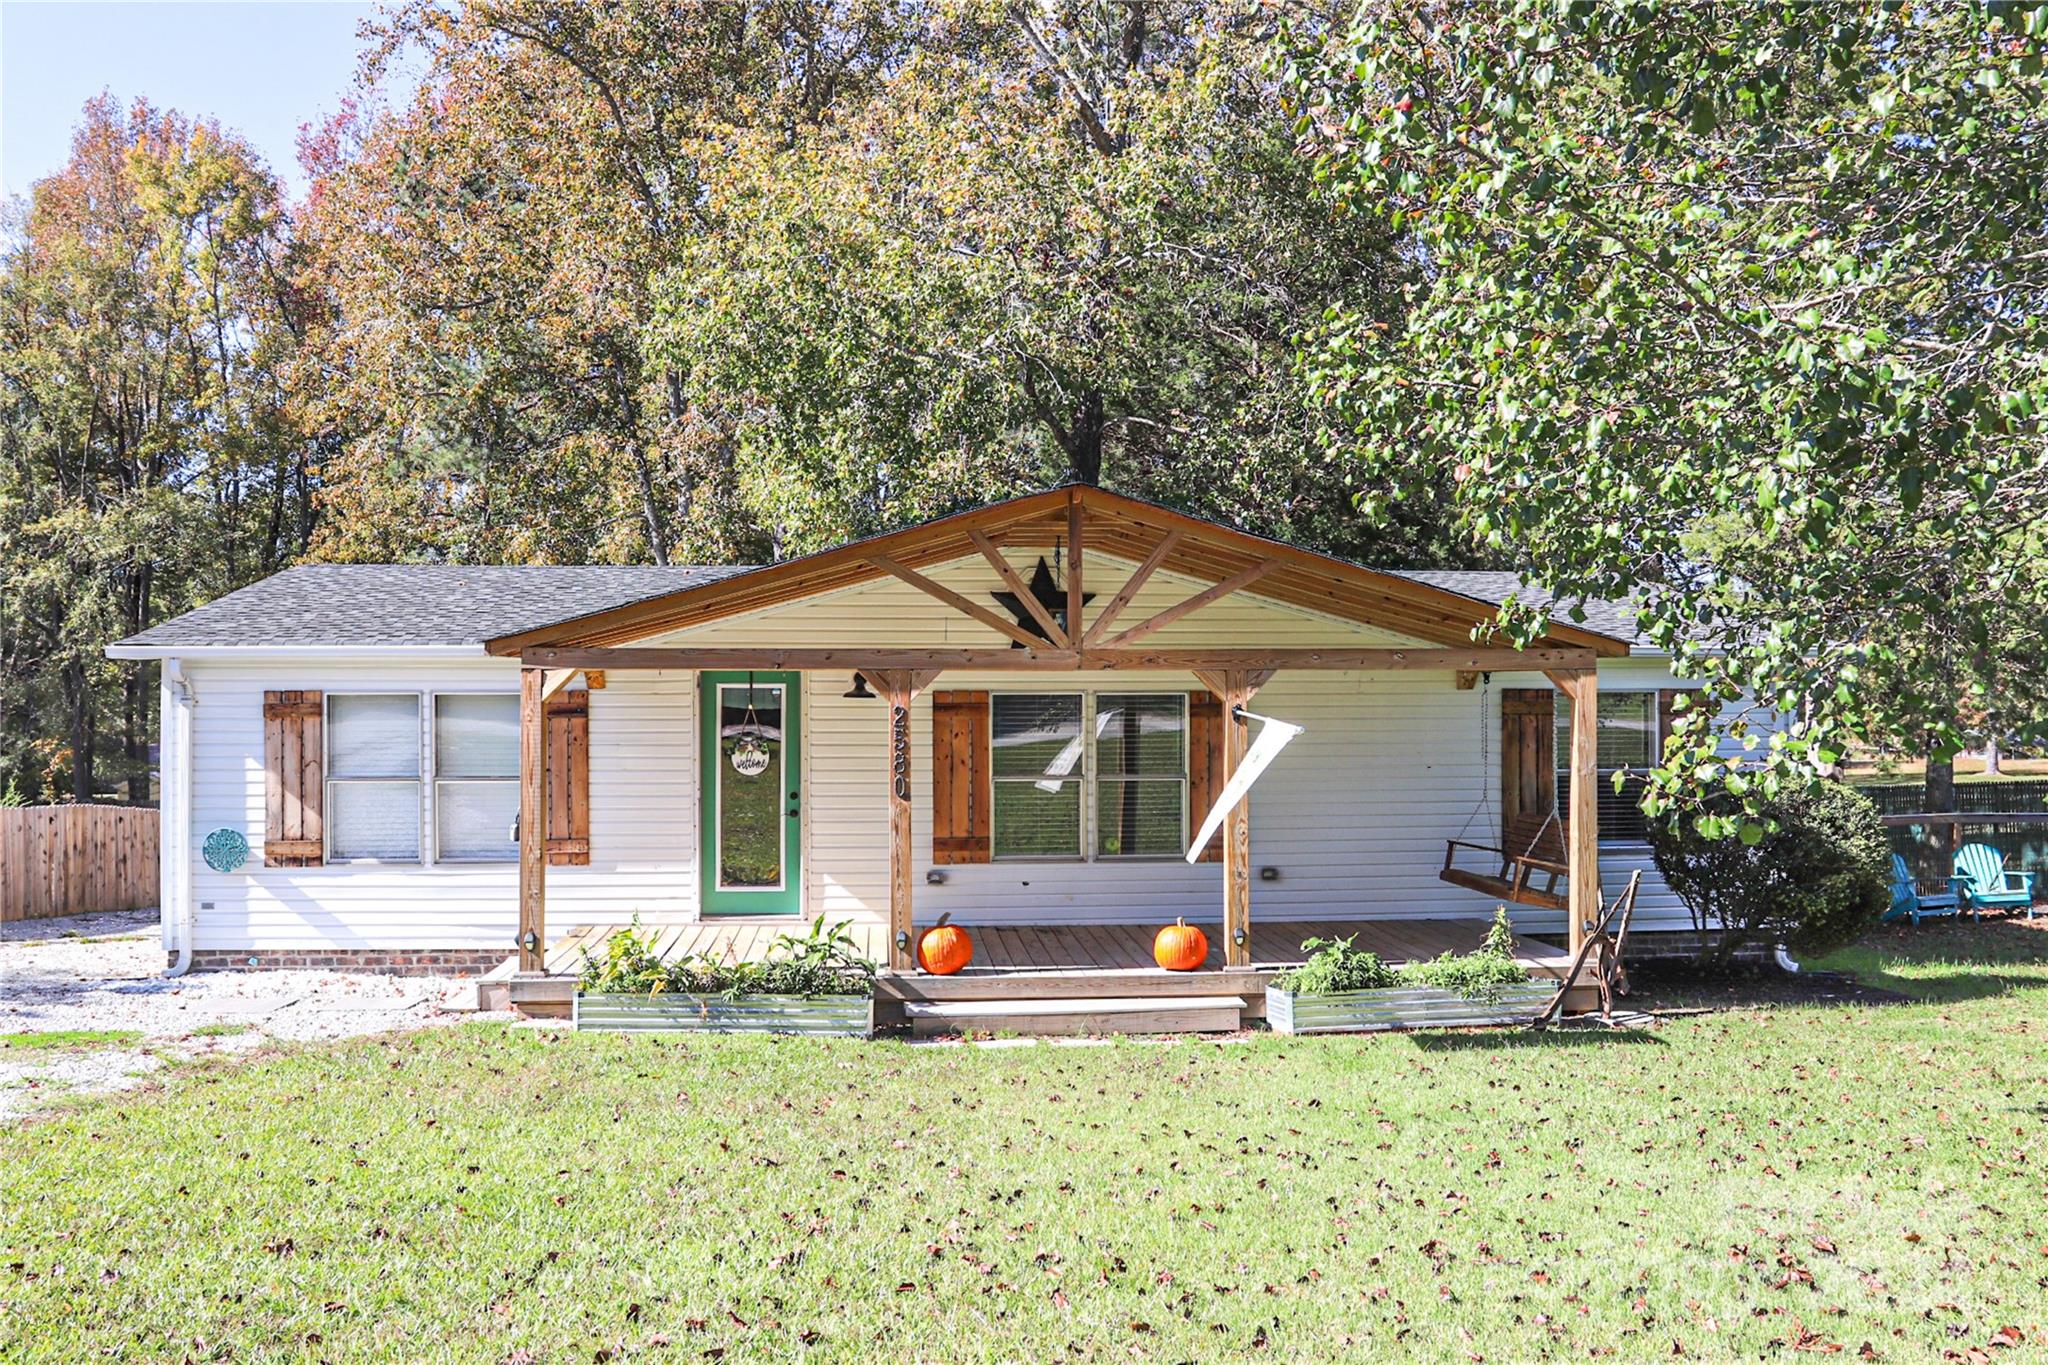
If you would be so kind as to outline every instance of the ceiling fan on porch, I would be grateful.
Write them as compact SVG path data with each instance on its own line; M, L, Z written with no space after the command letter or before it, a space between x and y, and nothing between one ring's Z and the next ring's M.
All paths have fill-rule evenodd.
M1042 554L1028 582L1031 597L1065 630L1069 627L1066 617L1068 602L1066 589L1060 580L1058 565L1061 557L1061 543L1056 539L1052 567ZM1020 628L1047 642L1053 643L1036 616L1016 592L1003 590L991 592L991 597L1013 617ZM1095 594L1084 592L1080 598L1084 607L1093 600ZM1013 641L1011 647L1015 649L1026 648L1021 642Z

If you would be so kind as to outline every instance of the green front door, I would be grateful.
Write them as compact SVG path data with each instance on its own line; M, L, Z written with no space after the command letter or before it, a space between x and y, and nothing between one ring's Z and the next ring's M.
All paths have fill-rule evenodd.
M706 672L700 675L701 833L702 912L708 915L799 915L801 907L799 675L792 672Z

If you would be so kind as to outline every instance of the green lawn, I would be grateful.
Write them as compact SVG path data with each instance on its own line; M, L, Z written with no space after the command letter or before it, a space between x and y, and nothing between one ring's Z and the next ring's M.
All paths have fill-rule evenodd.
M182 1069L163 1092L103 1102L0 1134L0 1358L616 1360L1372 1358L1402 1352L1428 1360L1765 1356L1832 1347L1891 1360L2040 1358L2048 1348L2048 935L2011 926L1978 939L1954 927L1886 937L1854 959L1889 985L1937 997L1926 1005L1689 1016L1648 1034L1485 1034L989 1049L781 1040L680 1041L538 1034L480 1025ZM1988 974L1920 959L1964 960L1978 941L1996 945Z

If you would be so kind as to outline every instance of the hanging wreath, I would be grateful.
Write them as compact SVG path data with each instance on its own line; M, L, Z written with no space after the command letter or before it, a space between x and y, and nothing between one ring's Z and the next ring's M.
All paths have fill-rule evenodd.
M771 757L763 735L763 729L754 706L754 681L751 671L748 677L747 706L729 751L729 761L736 772L747 777L760 776L770 765Z

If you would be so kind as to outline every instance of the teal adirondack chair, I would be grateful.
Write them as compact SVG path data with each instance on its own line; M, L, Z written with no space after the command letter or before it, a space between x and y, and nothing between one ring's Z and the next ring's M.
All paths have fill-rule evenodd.
M1916 926L1922 918L1958 915L1958 898L1954 891L1922 895L1903 857L1895 852L1892 856L1892 903L1883 918L1887 922L1905 918Z
M2025 909L2029 919L2032 915L2034 873L2007 870L2001 853L1988 844L1968 844L1955 854L1952 884L1959 904L1966 905L1975 916L1987 909Z

